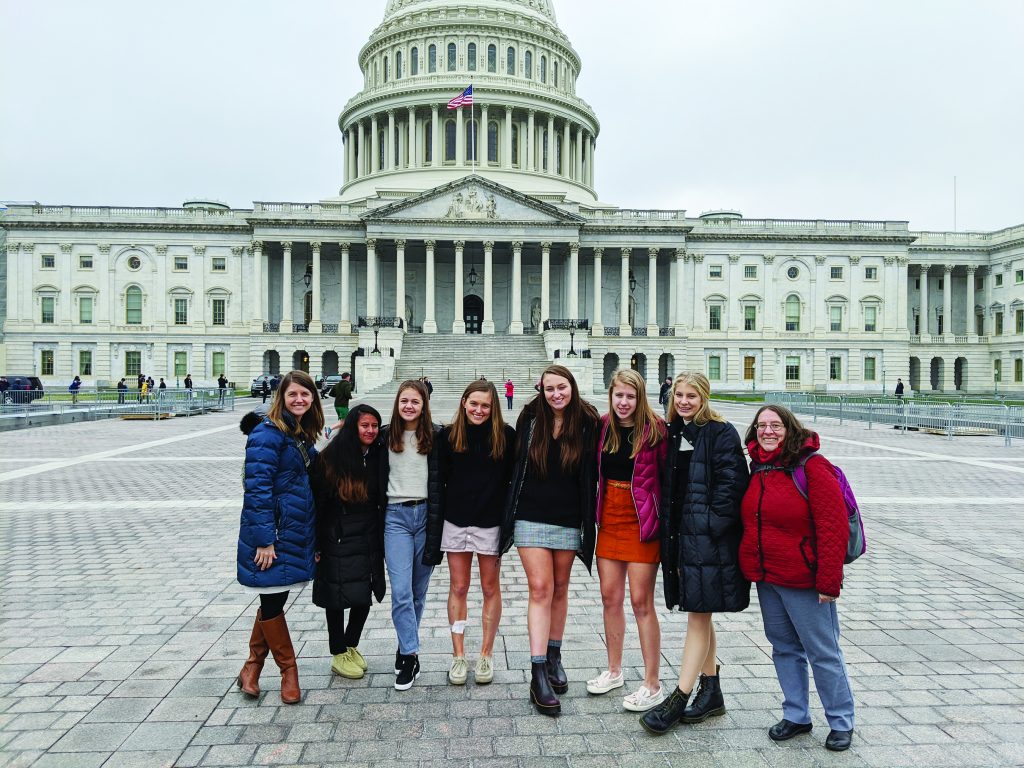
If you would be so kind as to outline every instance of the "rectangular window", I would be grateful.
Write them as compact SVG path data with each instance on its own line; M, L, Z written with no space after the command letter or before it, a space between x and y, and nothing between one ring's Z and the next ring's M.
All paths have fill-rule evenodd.
M174 271L188 271L188 256L175 256L173 260L173 267Z
M1024 269L1019 269L1015 271L1015 283L1018 284L1024 283Z
M756 365L756 358L753 356L745 356L743 360L743 379L746 381L752 381L755 379Z
M41 268L46 269L55 269L55 255L51 254L42 254L41 259Z
M125 377L137 377L141 372L141 361L142 355L141 351L126 351L125 356Z
M830 269L830 280L843 280L843 267L839 266L831 266Z
M53 324L55 321L55 297L41 297L41 323L46 324Z
M79 359L78 374L84 376L92 376L92 350L79 350Z
M82 324L91 324L93 321L93 297L82 296L79 300L79 322Z
M188 325L188 299L176 298L174 301L174 319L175 325Z
M93 268L93 254L84 254L79 256L79 268L83 270L89 270Z
M867 332L875 332L877 329L877 307L871 306L866 306L864 309L864 330Z
M1001 383L1001 371L1002 373L1001 359L997 359L993 361L993 378L996 383Z
M800 360L799 356L786 356L785 377L786 381L800 381Z
M842 322L842 306L829 306L830 326L830 331L843 331Z
M829 377L831 381L840 381L842 378L842 359L839 357L829 357Z
M756 331L756 314L757 310L756 306L744 306L744 331Z
M226 313L225 309L226 303L226 299L214 299L212 303L213 305L213 311L212 324L215 325L221 326L225 325L225 317Z
M225 373L225 364L226 352L212 352L212 375L219 376Z
M744 265L744 279L757 279L757 265Z
M187 352L181 351L174 351L174 373L176 377L184 377L187 373Z
M718 305L713 305L709 307L709 330L721 330L722 311L722 307Z
M976 277L975 280L975 290L980 291L984 289L984 277Z
M863 363L863 377L865 381L876 381L876 358L872 357L865 357Z
M141 324L142 320L142 292L136 288L127 290L125 297L126 307L126 324L135 325Z
M937 318L937 335L943 335L944 331L943 326L944 317L940 314Z
M996 274L995 277L995 287L1002 287L1003 283L1003 275L1001 274Z
M45 376L52 376L54 373L54 356L55 354L53 350L41 350L41 373Z
M1015 328L1016 334L1024 334L1024 310L1017 309L1015 313Z
M723 267L720 265L709 265L709 269L708 273L709 279L721 279L723 275Z
M1014 361L1014 379L1015 383L1019 383L1024 382L1024 359L1020 358L1016 358Z
M876 281L878 278L878 268L873 266L865 267L865 280L870 281Z
M721 357L713 355L708 357L708 379L712 381L721 381Z
M226 257L213 257L211 260L211 270L214 272L226 272Z
M995 314L994 335L1003 335L1003 312L996 312Z

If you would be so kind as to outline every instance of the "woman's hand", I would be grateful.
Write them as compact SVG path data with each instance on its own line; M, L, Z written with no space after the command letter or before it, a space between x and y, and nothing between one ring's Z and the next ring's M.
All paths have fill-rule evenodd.
M272 544L266 547L257 547L254 561L259 567L261 571L269 568L277 557L275 552L274 545Z
M829 603L830 602L834 602L838 600L838 597L832 596L827 595L819 593L818 600L819 598L819 604Z

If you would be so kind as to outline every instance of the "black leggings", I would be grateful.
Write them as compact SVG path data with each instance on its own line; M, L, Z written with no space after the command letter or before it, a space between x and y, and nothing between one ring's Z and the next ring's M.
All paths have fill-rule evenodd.
M345 628L344 615L344 610L338 610L326 609L326 615L329 639L329 647L331 655L336 655L344 652L350 647L358 647L359 640L370 610L369 606L357 607L349 609L349 623Z
M260 594L261 617L264 622L273 619L282 614L289 595L288 591L269 594Z

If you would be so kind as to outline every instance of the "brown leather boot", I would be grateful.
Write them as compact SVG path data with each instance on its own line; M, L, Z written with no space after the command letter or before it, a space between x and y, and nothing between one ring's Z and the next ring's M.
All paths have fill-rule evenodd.
M258 609L249 642L249 656L237 678L238 685L244 694L253 697L260 696L259 680L269 649L261 627L262 612Z
M262 630L274 659L281 672L281 699L283 703L292 704L300 702L301 696L295 654L284 614L283 613L273 619L260 622Z

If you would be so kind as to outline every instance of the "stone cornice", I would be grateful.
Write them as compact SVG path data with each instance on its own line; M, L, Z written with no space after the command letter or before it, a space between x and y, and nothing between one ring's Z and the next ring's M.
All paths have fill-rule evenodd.
M40 231L84 232L128 232L225 233L230 234L251 233L251 227L247 222L233 225L221 224L204 224L193 222L183 222L179 224L164 222L119 222L96 220L98 221L56 221L50 220L34 221L22 220L5 222L4 229Z
M910 245L916 238L912 235L891 233L874 235L866 233L850 234L811 232L805 234L772 232L760 233L711 233L691 231L687 237L689 243L742 241L747 242L811 242L898 244Z

